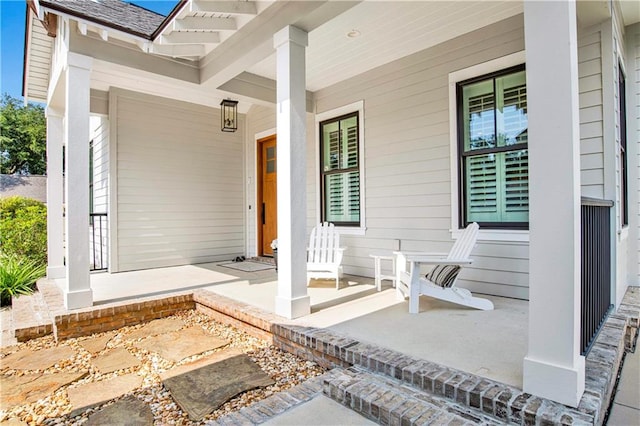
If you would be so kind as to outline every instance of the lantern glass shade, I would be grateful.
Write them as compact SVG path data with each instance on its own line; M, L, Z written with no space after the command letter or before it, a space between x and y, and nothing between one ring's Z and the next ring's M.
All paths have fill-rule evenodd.
M238 101L226 99L221 102L221 131L226 132L236 132L238 123L237 118L237 107Z

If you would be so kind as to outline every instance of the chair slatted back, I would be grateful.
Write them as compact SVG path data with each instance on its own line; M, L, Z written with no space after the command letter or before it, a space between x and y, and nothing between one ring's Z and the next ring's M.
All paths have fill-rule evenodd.
M453 246L447 257L449 259L468 259L476 243L479 231L479 225L475 222L468 225L456 241Z
M307 259L309 263L330 264L336 262L336 257L339 246L339 233L336 231L333 223L324 222L315 226L311 233Z

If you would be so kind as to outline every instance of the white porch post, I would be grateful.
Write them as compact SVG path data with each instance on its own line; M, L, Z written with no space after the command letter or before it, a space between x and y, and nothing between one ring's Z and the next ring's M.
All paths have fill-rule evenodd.
M62 153L63 145L63 115L49 106L46 111L47 125L47 138L46 142L47 152L47 251L48 258L46 274L48 279L56 279L65 277L64 252L63 191Z
M524 391L576 407L583 393L585 384L585 359L580 354L580 205L579 112L576 20L575 0L556 2L526 1L524 7L529 136L530 254L529 288L530 296L528 353L524 360Z
M67 282L64 291L64 301L66 309L74 309L91 306L93 301L89 272L89 181L90 95L90 71L93 58L69 52L68 57L68 68L66 74L65 97L66 121L66 150L65 163L66 177L65 182L66 204L66 272Z
M310 299L307 293L306 260L306 110L305 49L308 44L308 34L292 25L284 28L274 35L274 46L277 51L277 145L278 171L277 179L278 205L278 290L275 302L275 313L290 319L310 314Z

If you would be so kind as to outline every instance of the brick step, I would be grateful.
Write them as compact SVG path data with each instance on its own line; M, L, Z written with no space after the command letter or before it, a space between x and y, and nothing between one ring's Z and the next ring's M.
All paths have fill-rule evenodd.
M465 407L448 399L439 397L407 385L401 381L390 377L370 372L358 367L351 367L346 369L338 368L332 370L323 376L323 391L327 396L371 420L383 425L423 425L427 424L450 425L499 425L504 423L479 411Z

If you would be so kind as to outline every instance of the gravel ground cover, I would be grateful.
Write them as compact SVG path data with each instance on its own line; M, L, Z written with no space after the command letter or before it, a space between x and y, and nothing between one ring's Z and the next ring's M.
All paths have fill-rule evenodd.
M232 327L218 323L202 313L192 310L177 313L174 317L179 318L188 326L199 326L212 335L231 342L226 346L174 362L164 359L152 352L137 347L133 345L145 337L130 340L126 337L135 330L141 328L144 324L122 328L118 330L86 337L69 339L56 344L52 336L46 336L3 349L0 356L4 357L21 350L36 350L68 345L76 355L45 370L28 371L20 370L9 370L1 373L4 377L21 375L36 372L46 373L88 371L87 376L54 392L48 396L36 402L17 406L0 412L0 422L14 417L31 425L70 425L83 424L91 414L115 402L111 401L101 406L91 408L74 417L68 416L72 409L66 390L87 383L98 382L118 376L134 373L143 378L142 385L131 394L150 406L156 425L200 425L229 413L240 409L275 393L299 384L324 372L317 364L302 359L269 345L266 341L253 337ZM255 362L275 381L274 385L245 392L236 396L199 422L190 421L188 417L173 400L170 394L162 385L159 374L170 369L202 358L212 353L229 348L235 348L245 353ZM101 375L91 362L92 355L80 345L82 341L102 336L108 333L114 334L107 344L107 350L123 347L141 361L141 365Z

